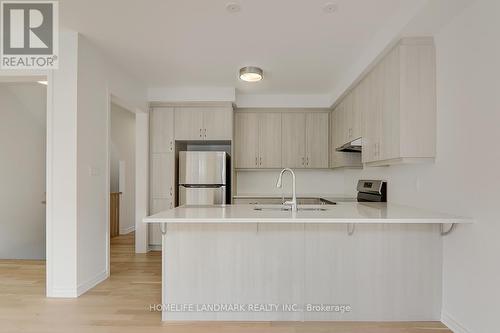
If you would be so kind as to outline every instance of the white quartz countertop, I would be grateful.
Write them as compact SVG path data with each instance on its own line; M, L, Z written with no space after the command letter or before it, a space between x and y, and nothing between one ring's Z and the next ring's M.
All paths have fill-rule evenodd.
M338 202L349 202L356 201L356 197L349 197L341 195L323 194L297 194L296 197L299 198L304 198L308 199L313 198L317 198L324 199L329 201ZM283 198L283 195L279 194L237 194L232 197L235 199L279 199ZM293 196L290 194L285 194L284 197L286 198L290 198Z
M317 211L299 211L295 213L281 210L255 210L256 205L233 205L211 206L183 206L161 212L143 219L145 223L251 223L390 223L394 224L401 223L426 224L461 223L473 223L473 219L445 214L407 206L387 203L373 203L341 202L336 205L320 205L325 210ZM267 205L257 205L262 208Z

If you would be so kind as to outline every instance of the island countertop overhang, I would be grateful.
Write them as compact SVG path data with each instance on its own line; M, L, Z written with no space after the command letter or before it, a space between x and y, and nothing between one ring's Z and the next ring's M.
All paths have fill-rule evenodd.
M316 223L365 224L385 223L390 224L465 224L474 222L472 218L461 217L403 205L388 203L371 203L343 202L336 205L325 205L323 211L301 211L294 213L290 211L268 210L255 210L255 205L231 205L209 206L181 206L152 215L143 219L144 223L190 224L201 223L216 223L220 224L235 223L301 223L312 224Z

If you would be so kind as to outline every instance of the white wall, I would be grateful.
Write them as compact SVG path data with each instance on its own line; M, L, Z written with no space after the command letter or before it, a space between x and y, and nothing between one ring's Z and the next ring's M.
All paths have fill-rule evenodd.
M41 203L45 198L45 171L46 113L47 107L46 100L47 92L46 87L37 83L0 83L0 154L1 158L0 167L0 212L2 212L0 219L0 259L45 259L45 205Z
M109 275L109 236L108 232L109 206L109 130L110 107L112 97L125 107L136 112L145 112L147 108L147 93L146 86L109 61L86 39L74 32L62 32L60 36L60 67L49 73L47 138L48 142L47 185L48 194L47 217L47 296L52 297L76 297L91 288ZM142 175L145 183L147 174Z
M298 170L294 170L296 177L296 189L297 195L320 195L343 196L345 191L344 182L344 172L340 170ZM237 171L237 194L244 195L248 194L263 195L268 195L272 194L279 195L283 193L286 195L292 193L292 180L290 174L286 173L283 177L283 189L276 188L276 184L280 170L253 171Z
M458 15L435 36L437 55L438 123L437 134L437 157L434 165L398 166L382 168L370 168L363 171L346 171L346 193L353 193L355 181L360 178L383 178L389 181L389 201L401 203L476 218L477 224L468 226L462 225L444 239L443 302L443 321L457 332L485 333L498 331L498 321L497 316L500 311L500 288L498 283L500 275L500 241L498 174L500 167L500 150L497 145L500 140L500 103L499 99L500 83L500 52L499 48L500 32L500 3L496 0L478 0Z
M111 105L111 121L110 164L110 176L111 174L110 184L111 192L122 192L120 200L120 234L125 234L135 230L135 142L136 138L135 133L135 114L113 103ZM124 170L120 170L120 163L124 166Z
M108 160L109 156L108 143L111 95L116 96L127 105L127 109L136 111L140 109L147 111L147 93L145 85L128 75L125 70L116 67L112 62L107 60L86 38L79 36L78 41L78 106L77 129L78 146L77 171L78 242L77 246L78 260L78 295L91 288L110 274L107 260L109 235L107 234L109 219L109 189L110 183L108 169Z
M76 33L67 32L60 34L59 57L59 69L49 72L47 120L47 213L46 218L47 250L47 272L46 291L48 297L73 297L77 295L76 287L77 283L76 224L77 194L76 171L77 156L76 133L77 99L77 85L78 37Z

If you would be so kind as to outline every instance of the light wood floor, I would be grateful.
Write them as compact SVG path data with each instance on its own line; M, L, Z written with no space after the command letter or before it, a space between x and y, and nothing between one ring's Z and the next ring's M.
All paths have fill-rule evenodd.
M365 333L452 333L445 326L438 322L396 323L356 323L348 322L326 323L196 323L170 324L161 322L159 312L149 312L149 304L161 303L161 255L157 252L144 255L134 253L133 234L113 238L111 249L111 277L78 299L45 299L45 262L24 260L0 260L0 332L45 332L50 333L67 332L71 333L82 332L94 333L107 332L127 333L132 332L219 333L248 333L252 332L267 333Z

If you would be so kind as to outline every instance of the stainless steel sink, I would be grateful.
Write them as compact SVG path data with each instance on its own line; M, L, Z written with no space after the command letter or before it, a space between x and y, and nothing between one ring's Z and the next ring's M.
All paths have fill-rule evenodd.
M275 205L270 204L266 205L256 205L253 210L261 211L265 211L269 210L274 211L290 211L292 207L285 205ZM327 211L328 209L326 205L299 205L297 209L299 210L297 211Z

